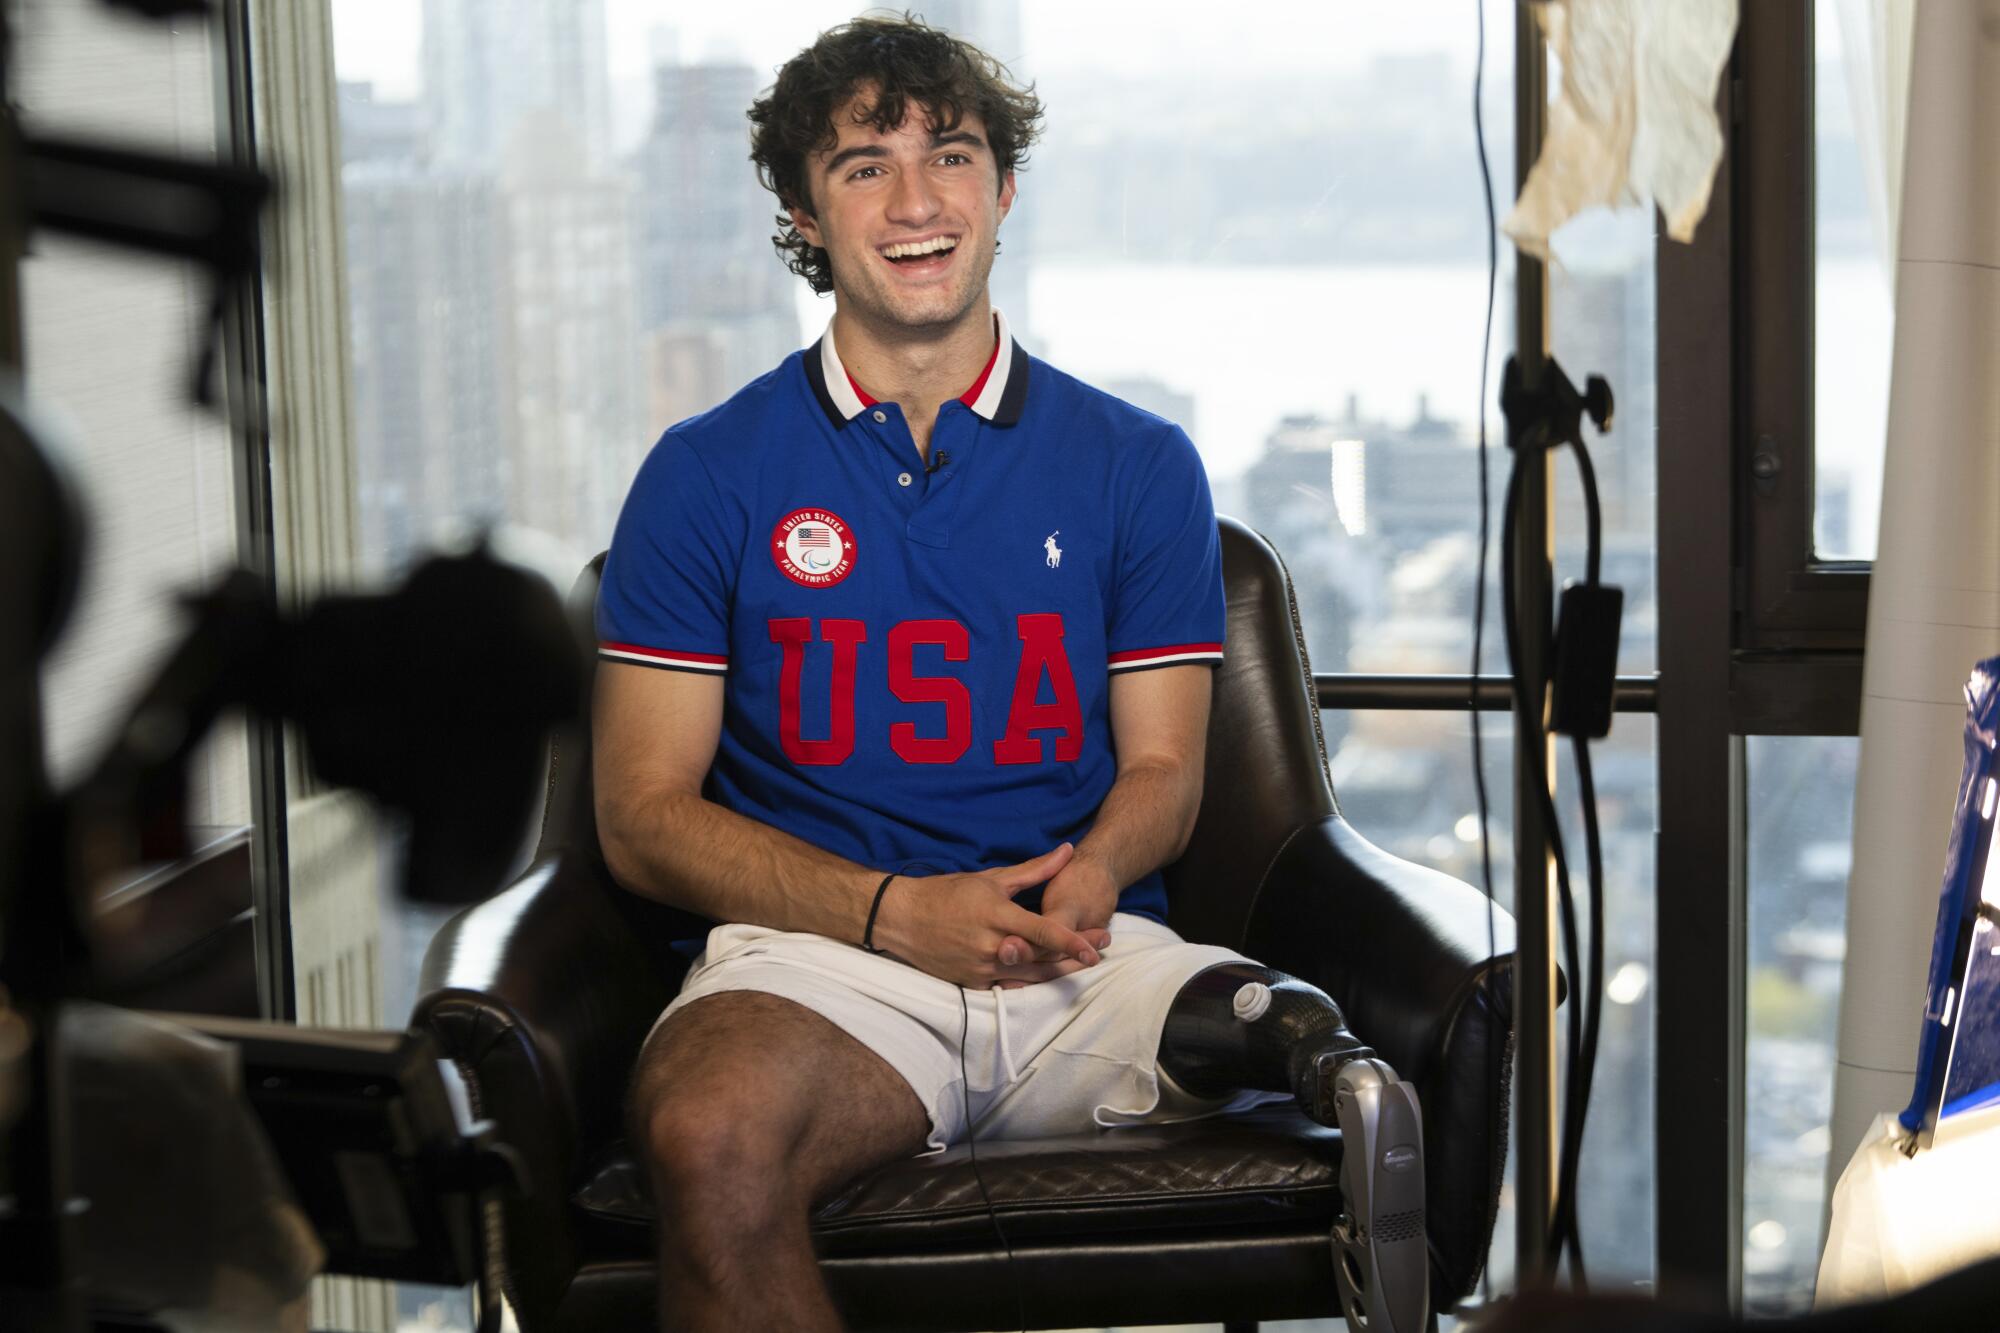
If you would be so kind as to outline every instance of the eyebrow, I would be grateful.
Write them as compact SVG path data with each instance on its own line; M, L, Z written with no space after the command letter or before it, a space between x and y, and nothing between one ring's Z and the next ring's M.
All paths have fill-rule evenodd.
M880 145L871 143L850 146L837 152L827 162L822 174L832 174L850 162L859 159L886 159L889 155L888 150ZM982 137L968 130L958 130L932 136L929 146L933 150L946 145L961 144L977 148L985 148L986 144Z

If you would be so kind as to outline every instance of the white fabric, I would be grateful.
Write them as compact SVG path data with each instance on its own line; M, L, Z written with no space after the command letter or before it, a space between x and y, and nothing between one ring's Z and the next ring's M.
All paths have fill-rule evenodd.
M835 348L834 324L830 321L820 343L822 372L827 390L844 419L851 420L865 409L865 405L854 389Z
M1941 1122L1933 1147L1905 1157L1903 1133L1893 1114L1879 1114L1838 1181L1815 1296L1815 1306L1823 1308L1889 1297L2000 1253L2000 1213L1991 1202L2000 1192L2000 1108L1959 1115Z
M1895 333L1879 543L1869 599L1843 982L1828 1165L1829 1177L1847 1159L1877 1111L1906 1104L1911 1094L1944 859L1963 761L1964 685L1973 664L2000 651L2000 291L2000 26L2000 0L1922 5L1916 12L1899 248Z
M1572 216L1590 207L1657 202L1672 239L1688 242L1707 207L1724 140L1713 108L1717 80L1729 56L1737 23L1737 0L1544 0L1532 9L1561 68L1560 96L1551 109L1542 149L1502 230L1523 251L1548 260L1550 235Z
M974 414L990 421L998 410L1011 374L1013 343L1004 313L995 308L993 312L996 342L996 351L991 370L977 398L969 405ZM828 392L845 420L851 420L867 408L856 392L837 350L833 321L830 320L819 344L822 373Z
M1846 83L1874 231L1883 266L1893 294L1903 179L1903 162L1909 97L1915 0L1836 0L1836 12L1841 36Z
M978 1140L1040 1138L1124 1125L1188 1119L1289 1099L1289 1094L1248 1092L1220 1100L1195 1097L1156 1073L1156 1054L1168 1010L1185 981L1206 968L1244 959L1229 949L1183 942L1170 928L1144 917L1120 913L1108 925L1113 940L1098 965L1055 980L1012 990L966 991L894 959L814 934L740 925L715 927L663 1020L698 998L726 990L755 990L782 996L820 1014L884 1059L909 1083L930 1116L927 1152L938 1152L965 1135L967 1087ZM960 1030L967 1032L961 1080Z

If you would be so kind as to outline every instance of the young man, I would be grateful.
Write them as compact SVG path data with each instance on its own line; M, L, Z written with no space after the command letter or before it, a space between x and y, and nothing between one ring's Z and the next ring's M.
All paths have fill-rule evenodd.
M1041 107L984 54L916 21L860 20L823 35L754 107L753 159L785 210L777 243L796 272L837 301L827 334L711 412L670 428L640 471L616 531L601 587L595 757L600 842L620 883L717 921L678 996L647 1041L634 1076L633 1121L659 1200L664 1318L672 1328L838 1328L807 1237L811 1205L864 1169L966 1137L1028 1137L1206 1113L1298 1092L1324 1117L1314 1060L1365 1055L1323 995L1222 949L1183 943L1167 927L1160 869L1186 846L1199 802L1212 668L1222 657L1223 608L1216 526L1199 458L1182 430L1084 385L1022 351L988 301L988 277ZM1263 1047L1230 1014L1244 986L1276 993Z

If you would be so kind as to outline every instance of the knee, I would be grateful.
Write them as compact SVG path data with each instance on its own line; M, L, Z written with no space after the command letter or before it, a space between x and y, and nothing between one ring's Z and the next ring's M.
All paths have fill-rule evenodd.
M729 1095L705 1095L683 1091L659 1096L636 1110L635 1141L647 1162L662 1222L670 1224L677 1216L700 1216L707 1226L734 1215L753 1223L773 1216L791 1205L786 1160L796 1135L789 1135L772 1110Z

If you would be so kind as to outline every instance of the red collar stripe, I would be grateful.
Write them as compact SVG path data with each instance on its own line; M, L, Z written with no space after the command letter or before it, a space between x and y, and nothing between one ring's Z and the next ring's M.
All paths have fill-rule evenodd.
M957 400L971 408L985 387L997 362L1001 342L996 338L993 350L987 363L973 383ZM868 393L843 365L848 382L864 408L875 407L879 401Z

